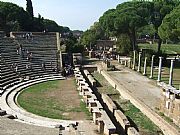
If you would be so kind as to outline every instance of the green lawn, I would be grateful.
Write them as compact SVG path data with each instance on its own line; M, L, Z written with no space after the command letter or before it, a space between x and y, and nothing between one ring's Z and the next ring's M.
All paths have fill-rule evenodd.
M111 95L116 94L120 93L118 92L108 83L107 82L103 76L97 72L95 72L92 74L97 81L98 83L98 88L97 86L98 90L98 91L101 95L102 93L107 94L113 94Z
M140 131L142 134L151 135L158 135L162 133L160 129L147 117L137 108L132 104L128 101L122 100L123 99L119 99L114 101L118 104L119 104L120 108L124 113L130 120L131 122L132 120L139 129L139 127L141 128Z
M176 53L180 54L180 44L162 44L161 46L161 50L167 54L178 54ZM155 51L157 51L158 47L158 45L156 44L138 44L138 47L142 49L151 49Z
M91 119L91 116L88 111L84 102L82 102L76 90L76 86L74 85L74 81L74 79L70 80L50 81L34 85L26 89L20 93L17 100L19 105L23 108L29 112L36 114L40 116L56 119L70 120L74 120L74 119L75 117L75 120L77 115L77 119L83 120L84 119Z

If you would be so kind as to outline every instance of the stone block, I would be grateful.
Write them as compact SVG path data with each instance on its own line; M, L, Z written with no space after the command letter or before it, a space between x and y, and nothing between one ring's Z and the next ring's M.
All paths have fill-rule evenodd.
M0 110L0 116L3 116L7 114L5 110Z

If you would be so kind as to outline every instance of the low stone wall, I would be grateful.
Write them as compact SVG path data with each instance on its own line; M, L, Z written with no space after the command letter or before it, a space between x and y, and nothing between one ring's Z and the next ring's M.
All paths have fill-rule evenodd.
M139 134L135 128L133 127L129 127L127 131L127 134L130 135L139 135Z
M92 75L88 75L87 77L89 81L93 87L96 87L96 81Z
M115 110L115 111L114 115L116 119L125 131L126 132L128 131L126 130L130 127L130 123L126 116L124 115L122 111L118 110ZM128 133L128 135L129 135L129 134Z
M84 74L87 76L90 75L89 71L88 70L84 70Z
M134 96L129 92L124 87L120 85L118 85L118 81L114 80L108 73L103 70L102 69L99 65L98 68L98 70L115 89L118 90L122 97L126 99L130 100L131 103L135 106L140 109L141 112L145 115L161 129L165 135L176 135L180 134L177 130L162 118L150 108L141 101L138 99L134 98Z
M117 110L117 107L108 95L104 94L102 94L102 98L103 102L107 105L108 108L112 113L114 116L114 111Z
M110 110L112 114L112 116L113 114L116 120L121 126L123 129L125 134L126 133L128 135L139 135L138 131L133 127L131 127L130 123L126 116L124 115L122 111L118 110L117 107L109 96L105 94L102 94L102 98L103 102L107 105L109 111ZM129 134L128 132L129 130Z
M88 70L89 73L91 73L95 71L97 71L97 66L95 65L84 65L83 68L84 70Z
M93 76L88 72L90 71L84 70L83 69L84 74L93 87L96 87L96 81Z

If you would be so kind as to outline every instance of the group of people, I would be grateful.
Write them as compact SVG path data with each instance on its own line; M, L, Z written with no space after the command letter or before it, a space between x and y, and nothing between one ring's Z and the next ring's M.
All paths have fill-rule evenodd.
M18 64L14 63L12 63L11 68L15 70L17 73L18 71Z
M73 67L70 65L65 65L63 69L62 70L62 75L65 76L69 76L73 74Z
M29 50L25 49L22 48L22 44L18 44L17 46L16 53L22 57L23 58L26 53L27 57L27 60L30 62L32 60L33 56L32 52L29 52Z
M29 33L25 33L23 36L23 38L28 39L33 39L32 33L31 32Z

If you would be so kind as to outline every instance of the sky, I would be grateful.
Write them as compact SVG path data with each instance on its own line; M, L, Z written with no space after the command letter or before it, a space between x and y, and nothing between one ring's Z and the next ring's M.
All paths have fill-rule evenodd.
M89 29L91 25L93 25L94 22L98 21L99 17L103 15L103 13L109 9L114 8L119 4L125 1L126 0L32 0L34 11L34 16L38 17L38 13L43 17L47 19L50 19L56 21L59 25L68 27L72 30L85 30ZM0 0L1 1L14 3L24 8L25 10L26 4L26 0Z

